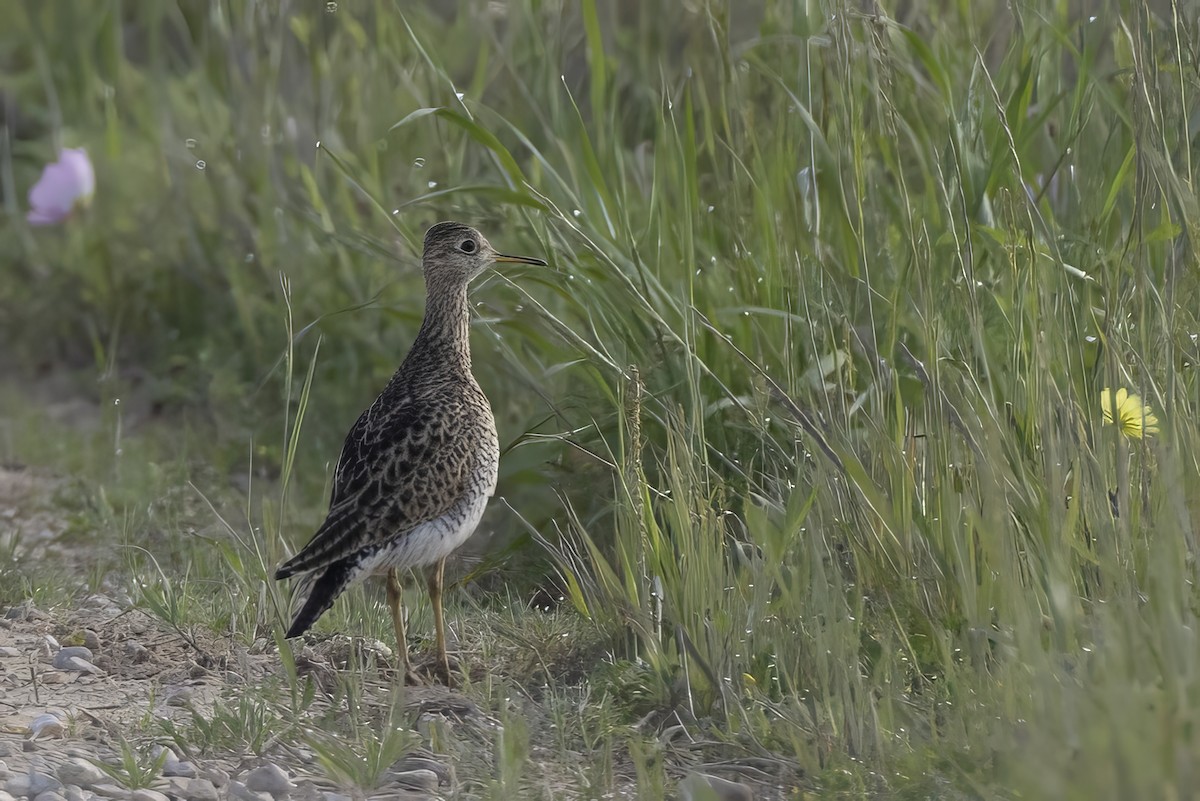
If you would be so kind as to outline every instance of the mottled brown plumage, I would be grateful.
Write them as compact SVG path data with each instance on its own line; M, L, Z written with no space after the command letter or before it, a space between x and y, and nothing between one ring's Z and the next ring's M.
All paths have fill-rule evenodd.
M310 587L306 601L286 634L290 638L304 633L352 582L371 573L387 572L389 602L399 647L408 668L398 571L430 565L429 589L434 609L438 666L449 680L441 602L442 574L446 557L471 536L496 485L499 451L495 424L488 401L471 373L467 284L495 261L546 265L539 259L499 255L479 232L460 223L444 222L429 228L424 241L423 265L427 294L424 322L406 359L378 398L359 418L348 434L335 472L329 514L309 543L275 572L276 579L307 573Z

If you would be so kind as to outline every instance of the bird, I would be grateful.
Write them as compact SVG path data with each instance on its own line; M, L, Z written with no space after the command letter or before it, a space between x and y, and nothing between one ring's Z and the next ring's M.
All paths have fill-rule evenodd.
M351 584L370 575L385 574L388 604L406 681L417 680L409 660L403 615L401 573L425 568L435 627L436 670L447 685L452 683L444 629L442 594L446 558L472 536L496 487L500 450L491 404L473 376L469 338L468 284L496 262L546 266L544 259L499 254L479 231L459 222L441 222L427 229L421 262L427 292L423 322L404 361L374 402L360 415L346 437L334 474L328 514L307 545L275 570L276 581L299 576L308 593L285 636L289 639L303 635Z

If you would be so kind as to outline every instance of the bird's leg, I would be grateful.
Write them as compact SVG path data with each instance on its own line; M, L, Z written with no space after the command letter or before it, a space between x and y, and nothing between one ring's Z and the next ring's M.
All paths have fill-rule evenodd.
M402 588L398 569L394 568L388 570L386 585L387 589L387 600L392 617L397 646L402 661L403 671L403 680L407 681L414 675L410 663L407 646L403 607Z
M442 595L445 560L443 557L430 570L428 576L428 587L433 611L435 628L436 668L441 677L449 687L451 682L450 665L446 649Z

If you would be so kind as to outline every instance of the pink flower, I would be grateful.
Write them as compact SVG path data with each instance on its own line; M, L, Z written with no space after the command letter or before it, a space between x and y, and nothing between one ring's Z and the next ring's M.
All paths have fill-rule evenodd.
M29 192L30 209L26 220L32 225L47 225L59 223L65 220L77 206L87 206L95 190L95 174L85 149L64 149L60 154L58 161L48 164L44 169L40 178Z

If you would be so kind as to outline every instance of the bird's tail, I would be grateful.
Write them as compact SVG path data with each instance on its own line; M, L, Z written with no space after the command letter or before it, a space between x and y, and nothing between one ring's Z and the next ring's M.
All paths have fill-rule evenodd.
M333 605L334 601L354 580L359 572L353 562L347 559L335 562L322 570L302 577L298 597L307 597L286 634L286 638L293 638L303 634Z

